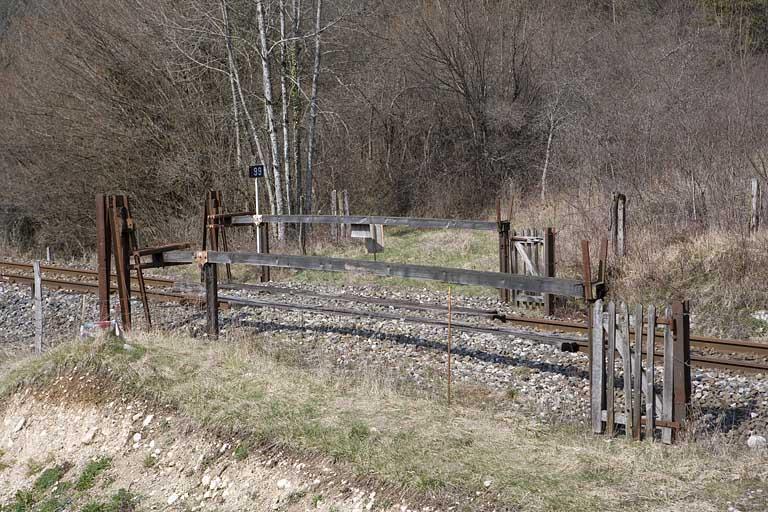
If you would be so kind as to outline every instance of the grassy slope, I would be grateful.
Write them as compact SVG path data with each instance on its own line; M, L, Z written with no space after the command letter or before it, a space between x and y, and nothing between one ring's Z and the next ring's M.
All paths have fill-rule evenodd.
M717 454L695 445L668 447L589 436L586 426L537 426L525 417L461 406L447 407L444 403L394 392L392 384L376 378L363 381L276 360L256 340L210 344L192 340L146 336L133 341L140 349L125 353L121 344L72 343L61 346L42 357L19 362L0 379L0 397L8 395L21 383L40 384L63 371L95 372L118 377L120 392L148 394L170 403L204 427L250 432L255 441L276 442L303 453L327 455L347 464L360 476L373 474L385 482L415 492L425 491L442 495L472 495L478 491L504 505L527 510L723 510L727 500L734 500L748 488L765 485L766 468L759 456L722 445ZM486 492L483 481L493 479L492 487Z

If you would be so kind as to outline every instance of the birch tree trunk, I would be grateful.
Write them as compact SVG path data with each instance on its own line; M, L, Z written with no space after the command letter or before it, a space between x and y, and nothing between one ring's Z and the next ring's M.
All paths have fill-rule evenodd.
M310 101L310 110L307 158L306 187L306 210L309 215L312 211L312 198L313 168L315 152L315 147L317 116L318 107L317 102L318 86L318 82L320 71L321 50L320 40L322 0L316 0L315 37L315 50Z
M293 0L293 40L291 44L291 76L292 80L291 93L291 101L293 109L293 156L294 172L296 192L296 206L299 214L304 214L303 177L302 168L301 147L302 137L300 124L303 116L301 102L301 78L299 70L299 51L298 42L301 32L301 0ZM300 233L303 233L302 223L299 226Z
M236 89L233 71L234 66L233 57L231 50L231 36L225 0L221 1L222 12L225 28L225 34L230 88L232 100L232 108L234 120L235 130L236 168L241 172L242 160L242 155L240 141L239 102Z
M554 115L550 115L549 124L549 130L548 137L545 154L545 159L542 172L541 183L541 201L544 202L546 194L546 185L551 148L552 141L555 128L555 124Z
M256 0L257 14L259 29L259 37L262 68L263 88L267 125L271 147L271 166L273 171L274 203L277 215L282 215L284 211L282 186L280 165L281 157L279 149L273 104L271 77L269 59L264 8L262 0ZM285 223L278 223L278 239L282 241L285 237Z
M290 154L289 127L289 99L287 93L286 81L288 73L288 69L286 55L286 49L287 45L286 38L285 9L285 0L280 0L279 4L280 32L281 41L280 62L281 66L280 77L282 116L284 175L285 183L285 190L286 212L290 216L292 212L291 169Z
M231 28L229 22L226 0L220 1L225 28L225 40L227 51L227 56L230 69L230 75L233 80L234 86L238 94L241 109L246 120L245 124L250 136L249 139L253 153L254 148L260 162L265 162L264 155L256 127L245 99L243 92L238 69L234 54L234 48L231 37ZM270 204L274 204L271 183L271 178L265 172L267 184L266 188Z

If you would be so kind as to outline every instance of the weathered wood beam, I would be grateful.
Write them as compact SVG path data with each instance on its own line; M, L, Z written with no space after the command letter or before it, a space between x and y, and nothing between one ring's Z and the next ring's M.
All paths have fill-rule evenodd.
M221 252L207 251L207 259L208 263L225 264L239 264L337 272L353 272L374 274L380 276L432 280L456 284L486 286L496 288L524 290L535 293L550 293L558 295L580 298L584 296L584 284L576 280L518 275L495 272L405 264L324 257L264 254L249 252ZM164 261L172 263L190 263L195 261L195 253L191 251L174 251L164 254Z
M377 224L389 226L403 226L416 228L439 229L460 229L490 231L496 231L498 227L496 222L473 220L464 220L375 216L303 215L256 215L248 213L239 213L237 214L224 214L212 216L214 218L222 220L225 225L250 225L261 222L308 224Z

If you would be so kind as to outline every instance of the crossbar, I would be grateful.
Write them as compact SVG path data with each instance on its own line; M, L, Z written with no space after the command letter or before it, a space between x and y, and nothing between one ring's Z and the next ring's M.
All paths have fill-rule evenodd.
M430 280L456 284L486 286L496 288L523 290L535 293L550 293L563 296L584 298L584 285L581 281L567 279L509 274L504 273L418 265L313 256L303 256L255 253L251 252L225 252L207 251L207 262L219 264L239 264L337 272L353 272L374 274L380 276ZM195 261L195 253L191 251L174 251L164 254L164 261L172 263L191 263Z
M376 224L390 226L403 226L415 228L436 229L459 229L489 231L498 231L498 223L489 221L419 218L380 216L345 216L323 215L258 215L246 213L239 213L235 214L222 214L211 216L216 219L221 219L225 225L252 225L259 222L276 223L315 224Z

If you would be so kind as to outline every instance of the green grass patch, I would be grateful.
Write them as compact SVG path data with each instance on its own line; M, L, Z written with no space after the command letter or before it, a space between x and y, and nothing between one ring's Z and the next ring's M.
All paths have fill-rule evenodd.
M91 489L94 485L96 478L104 471L111 467L112 459L108 457L101 457L88 463L75 484L75 488L79 491L85 491Z
M41 473L34 483L33 489L38 492L42 492L48 490L61 480L68 468L66 465L59 465L54 467L46 469Z

